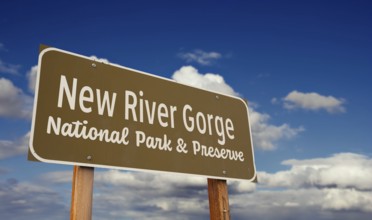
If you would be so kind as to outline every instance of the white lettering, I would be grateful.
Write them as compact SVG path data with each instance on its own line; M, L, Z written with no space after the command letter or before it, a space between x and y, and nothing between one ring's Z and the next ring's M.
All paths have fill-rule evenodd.
M71 110L75 110L76 92L77 83L77 79L75 78L73 78L73 85L72 92L70 89L65 76L63 75L61 75L60 82L59 92L58 101L58 105L56 105L60 108L62 108L63 102L63 94L66 94L67 99Z
M125 120L129 120L129 110L131 111L133 119L133 121L137 121L137 117L136 113L135 108L137 105L137 97L134 92L128 90L126 91L125 92ZM130 97L133 101L130 104Z
M97 93L97 97L98 115L103 115L106 108L107 110L108 116L113 117L114 109L116 101L116 98L117 94L115 93L112 94L112 97L110 101L109 91L105 91L103 97L101 101L101 93L99 89L96 89Z
M227 159L233 161L237 161L244 162L244 154L242 151L238 151L224 148L218 148L211 146L206 146L201 144L197 141L192 141L193 147L193 151L194 155L199 155L204 157L217 158Z
M216 116L215 119L215 125L216 133L217 133L219 137L218 142L219 144L224 145L225 143L225 135L223 122L223 118L218 116Z
M153 125L154 124L155 114L156 102L152 102L151 106L151 110L150 108L148 99L147 101L146 99L145 103L147 115L148 120L149 124Z
M166 127L168 126L168 122L166 121L164 123L163 119L165 118L166 119L169 117L168 113L168 109L166 105L164 103L160 103L158 106L158 119L159 123L162 127Z
M187 111L192 111L192 107L188 104L184 106L183 111L183 122L185 127L187 131L192 132L194 129L194 121L192 117L190 117L189 116L188 121L186 121L187 117L186 114L187 116ZM191 124L188 124L189 123Z
M88 86L84 86L81 90L80 92L79 103L81 110L86 113L90 113L92 110L92 108L90 107L86 107L85 104L87 102L91 103L94 102L94 98L92 89ZM87 95L84 94L88 93L87 94Z
M228 136L232 141L235 137L233 133L231 133L233 134L229 133L234 131L234 126L230 118L229 117L226 121L226 132Z
M163 151L172 151L172 147L170 146L171 142L166 134L165 133L161 139L160 137L146 136L146 134L144 132L140 131L136 131L136 146L139 147L144 144L146 148L151 149L157 149Z
M232 120L229 118L224 118L220 116L215 116L211 114L205 114L202 112L198 112L195 114L191 111L193 110L190 105L186 104L183 108L183 123L186 130L190 132L196 131L201 134L207 134L212 136L215 132L218 136L217 140L219 145L225 145L226 141L226 136L231 140L235 139L234 132L234 126Z
M107 90L103 92L103 97L101 98L101 89L96 89L94 95L94 90L88 86L84 86L80 89L78 100L81 111L85 113L91 113L94 109L95 94L97 97L97 113L102 116L107 109L107 114L111 117L113 116L117 93L112 93L112 97L110 100L110 94ZM63 105L63 101L65 96L66 96L69 106L70 110L75 110L77 90L77 86L78 80L74 77L72 83L72 88L70 88L65 75L61 75L60 80L60 84L58 98L58 102L57 106L62 109Z
M205 134L207 128L206 124L206 120L203 113L202 112L198 112L196 115L196 119L197 123L196 123L198 130L201 134Z
M153 126L156 121L161 127L169 127L174 128L175 125L174 120L174 115L177 109L177 106L169 106L163 103L158 103L154 101L150 101L142 98L144 94L142 90L139 93L139 99L134 92L127 90L125 93L125 101L124 116L126 121L131 119L137 123L137 113L139 113L138 118L139 116L139 122L144 123L146 122Z
M47 125L47 134L53 134L59 136L59 135L67 137L88 139L93 141L98 139L99 141L108 143L128 145L130 143L127 139L129 135L129 130L126 126L120 132L115 130L111 131L107 129L99 129L95 127L87 127L88 121L84 120L83 123L79 121L69 122L62 123L60 116L56 120L51 116L49 115Z

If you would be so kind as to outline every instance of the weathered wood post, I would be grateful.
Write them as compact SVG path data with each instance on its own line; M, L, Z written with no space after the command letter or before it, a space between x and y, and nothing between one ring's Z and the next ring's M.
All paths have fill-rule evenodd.
M230 220L230 213L229 204L228 191L227 184L226 180L214 179L209 179L208 177L208 193L209 197L210 219L213 220Z
M70 213L70 220L92 220L92 204L93 188L94 172L94 168L90 167L74 166L72 186L71 210Z

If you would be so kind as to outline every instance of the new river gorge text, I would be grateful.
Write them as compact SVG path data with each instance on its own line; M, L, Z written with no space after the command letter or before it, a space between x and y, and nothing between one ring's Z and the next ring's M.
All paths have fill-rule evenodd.
M98 114L99 117L104 117L113 118L118 101L124 101L124 108L121 113L124 120L134 123L146 123L150 126L158 125L164 128L176 129L180 126L187 132L210 136L210 138L216 138L216 142L218 146L207 146L197 140L193 140L188 143L183 139L179 137L172 141L168 134L164 134L160 137L148 136L144 131L131 129L128 127L124 127L120 130L113 130L91 126L88 120L83 119L72 121L64 121L62 117L48 116L46 134L101 142L113 144L130 145L129 136L131 132L135 137L134 147L145 147L149 149L165 151L174 151L184 154L192 153L193 155L242 162L244 161L244 153L225 146L228 140L234 140L235 138L233 121L229 118L194 110L190 104L185 104L181 107L173 105L168 105L164 103L151 100L147 100L143 90L137 91L125 90L119 93L107 91L85 85L80 85L77 78L61 75L59 84L57 108L67 108L71 111L80 111L87 114ZM182 120L182 124L177 126L175 118L181 114Z

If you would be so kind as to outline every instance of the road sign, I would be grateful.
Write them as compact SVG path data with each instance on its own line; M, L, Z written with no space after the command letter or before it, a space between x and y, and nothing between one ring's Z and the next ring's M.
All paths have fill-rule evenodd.
M201 175L214 178L253 180L256 176L247 105L242 99L188 86L160 77L128 68L95 60L91 58L54 48L46 48L40 52L30 144L30 151L37 160L44 162L73 165L172 172Z

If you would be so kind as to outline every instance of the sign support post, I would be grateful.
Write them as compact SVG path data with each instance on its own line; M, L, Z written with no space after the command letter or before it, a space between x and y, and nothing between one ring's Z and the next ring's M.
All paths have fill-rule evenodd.
M208 178L208 194L209 198L210 218L212 220L230 220L230 211L229 206L228 191L227 184L226 180L214 179L212 179Z
M92 220L92 200L93 190L94 168L92 167L74 166L72 186L72 197L71 201L70 220Z

